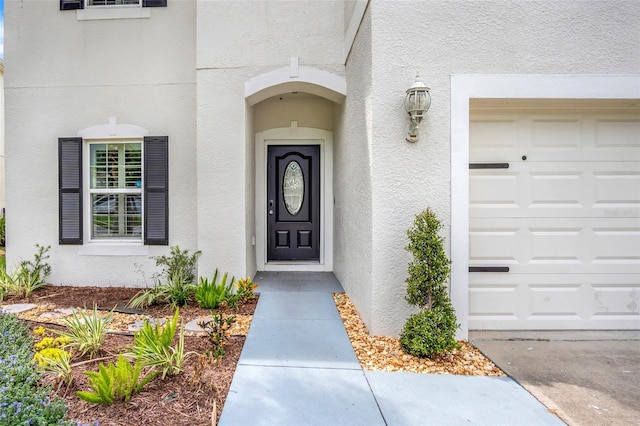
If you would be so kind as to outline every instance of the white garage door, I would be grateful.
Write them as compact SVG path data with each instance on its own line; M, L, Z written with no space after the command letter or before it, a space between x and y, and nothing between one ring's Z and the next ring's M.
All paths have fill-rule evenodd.
M470 329L640 329L640 110L565 108L527 110L525 109L479 110L471 112L470 133Z

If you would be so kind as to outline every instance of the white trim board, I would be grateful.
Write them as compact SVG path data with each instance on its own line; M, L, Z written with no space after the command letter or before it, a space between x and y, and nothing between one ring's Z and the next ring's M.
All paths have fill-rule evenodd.
M270 129L256 134L256 196L255 200L256 242L256 262L258 271L324 271L328 272L333 270L333 137L332 132L324 130L311 128L300 128L293 126L288 128L280 128ZM320 171L321 177L320 200L321 207L320 216L320 262L267 262L266 256L267 240L266 236L267 222L267 197L266 192L267 172L266 167L268 145L289 145L287 144L306 145L320 145Z
M469 278L468 274L469 254L469 99L640 99L640 75L452 75L451 80L451 254L452 259L451 280L451 298L461 327L458 331L457 338L468 339L469 299Z

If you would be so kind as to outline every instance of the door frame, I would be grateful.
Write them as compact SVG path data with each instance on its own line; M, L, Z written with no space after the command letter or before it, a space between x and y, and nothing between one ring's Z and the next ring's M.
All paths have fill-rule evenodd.
M257 271L325 271L329 272L333 270L333 137L332 132L326 130L311 128L298 128L296 122L292 122L292 126L285 128L275 128L256 133L255 163L256 167L255 194L255 218L256 238L255 243ZM267 171L268 149L269 145L320 145L320 261L267 261Z

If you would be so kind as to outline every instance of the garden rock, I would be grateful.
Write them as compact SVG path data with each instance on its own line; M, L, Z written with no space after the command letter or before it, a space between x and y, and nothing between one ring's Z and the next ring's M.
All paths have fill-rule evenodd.
M34 309L37 308L37 304L11 304L13 305L8 305L4 307L0 310L0 312L8 314L17 314L29 311Z

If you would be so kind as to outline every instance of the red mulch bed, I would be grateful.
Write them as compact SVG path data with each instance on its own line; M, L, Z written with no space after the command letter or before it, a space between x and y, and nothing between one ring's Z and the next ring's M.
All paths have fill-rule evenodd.
M185 352L193 351L183 365L183 372L163 380L159 376L147 385L127 403L115 403L110 406L87 403L76 396L77 390L88 390L86 371L97 371L98 362L115 361L117 354L124 351L126 346L133 343L133 335L108 334L99 358L112 356L112 358L88 362L74 368L74 379L68 388L64 385L58 387L55 393L66 400L68 407L67 418L76 422L92 424L97 420L101 426L121 426L140 425L151 426L212 425L212 414L215 409L214 419L219 419L246 336L231 336L225 350L226 354L220 362L214 362L204 354L213 347L206 336L185 336ZM52 304L58 307L81 307L92 308L95 302L99 307L111 309L115 306L123 307L140 289L112 287L70 287L48 286L34 294L27 302ZM180 308L180 316L184 323L194 318L210 315L209 311L192 305ZM258 302L256 297L233 312L225 307L218 312L252 315ZM174 311L167 306L153 306L143 310L152 317L171 317ZM28 300L5 300L5 303L24 303ZM44 324L45 329L61 328L52 324ZM32 328L43 325L32 321L27 321Z

